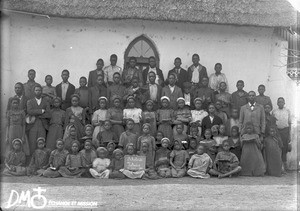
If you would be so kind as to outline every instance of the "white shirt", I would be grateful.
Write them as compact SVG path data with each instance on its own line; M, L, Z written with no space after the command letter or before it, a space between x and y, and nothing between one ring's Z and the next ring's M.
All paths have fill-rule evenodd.
M69 82L64 83L63 81L62 83L62 100L65 100L66 99L66 95L67 91L68 90Z
M283 129L284 128L289 127L289 126L291 123L291 117L289 109L284 108L282 109L281 109L278 108L273 110L272 114L276 119L276 124L279 129Z
M113 75L115 72L119 72L121 76L122 74L122 68L118 66L114 66L110 65L108 66L103 69L104 73L104 80L106 83L109 82L113 82Z
M157 99L157 93L158 87L157 89L157 84L149 84L150 99L154 101L158 100Z
M171 93L173 93L175 88L175 85L173 86L168 85L171 91Z
M255 105L256 105L256 102L253 103L253 106L249 101L249 105L251 109L252 110L253 110Z
M209 116L211 123L213 122L214 118L215 117Z
M39 99L35 98L38 105L40 105L42 100L42 98Z
M190 105L190 99L191 101L190 93L186 94L187 93L184 93L185 105L191 106Z
M155 73L156 77L155 83L158 84L159 79L159 75L157 73L156 67L153 68L149 67L148 75L147 78L147 82L149 82L149 73L151 72Z
M199 83L199 69L200 65L199 64L196 68L194 65L194 69L192 73L192 77L191 82L194 83Z

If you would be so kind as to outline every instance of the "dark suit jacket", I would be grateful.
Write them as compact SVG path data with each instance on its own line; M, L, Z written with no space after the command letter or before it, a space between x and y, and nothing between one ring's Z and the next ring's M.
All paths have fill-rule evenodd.
M156 99L154 103L155 103L154 108L155 106L154 110L156 110L157 109L159 104L160 104L160 100L162 92L162 87L159 85L157 85L157 95ZM144 86L147 91L144 93L145 97L145 102L150 99L150 91L149 84L148 84Z
M27 113L27 104L28 98L24 95L23 95L20 101L19 108L19 109L24 110L25 114ZM11 107L11 102L14 97L19 97L16 95L13 97L9 98L7 106L7 110L9 110Z
M144 68L142 75L143 75L143 80L145 86L147 83L147 79L149 71L150 68L148 66L145 70ZM162 70L158 68L156 68L157 74L160 78L161 82L161 84L158 84L162 86L164 85L164 78Z
M182 89L183 92L183 83L188 81L188 74L186 70L182 68L181 67L179 74L178 73L177 78L176 85ZM176 74L175 66L173 69L168 72L168 76L172 73L174 73ZM168 82L166 79L166 84L168 84Z
M163 87L161 96L165 96L169 97L170 101L170 107L175 110L177 110L177 100L179 97L183 97L182 91L179 87L175 85L175 87L173 93L171 93L171 91L169 87L170 86L167 86Z
M205 77L209 78L208 77L206 67L201 65L202 68L199 72L199 83L201 83L202 79ZM188 71L188 81L191 82L194 69L194 65L192 65L188 68L187 73Z
M88 86L90 88L97 85L97 76L98 78L97 70L93 70L89 72L88 81L87 87ZM104 72L102 69L102 73L104 77Z
M38 105L35 98L33 98L27 101L27 113L32 116L35 116L36 118L40 118L42 122L44 127L48 130L48 120L46 119L50 118L50 106L47 100L48 99L42 98L40 105ZM46 110L45 111L45 113L42 113L42 109Z
M72 96L75 92L75 86L69 82L69 84L66 95L66 99L63 101L62 102L61 108L64 110L68 109L67 108L71 106L71 94ZM62 83L61 83L56 86L56 93L58 97L62 98Z
M202 136L204 136L204 133L206 129L212 129L210 128L214 125L218 125L223 124L223 123L221 118L215 115L212 123L209 116L209 115L205 117L204 117L202 121Z

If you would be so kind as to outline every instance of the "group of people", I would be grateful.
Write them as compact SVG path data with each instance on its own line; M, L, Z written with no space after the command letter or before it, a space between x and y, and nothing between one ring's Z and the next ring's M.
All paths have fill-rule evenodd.
M138 178L155 179L169 177L182 177L186 175L197 178L208 178L213 175L222 178L236 175L255 176L271 175L280 177L287 169L286 156L290 148L290 139L291 119L289 110L284 107L286 101L280 96L277 101L278 108L274 109L270 98L264 95L265 85L259 85L257 97L255 91L243 91L244 83L241 79L236 84L237 90L231 94L228 91L228 82L220 63L215 64L215 72L208 77L206 68L199 63L200 59L198 53L192 56L192 64L187 71L181 68L181 58L174 59L175 67L169 71L166 81L162 71L157 67L155 57L149 57L149 66L142 71L136 68L136 58L131 57L125 70L117 65L117 57L114 53L110 58L111 64L104 68L104 61L100 58L96 64L97 68L89 73L88 79L82 75L79 80L79 88L75 89L75 86L68 81L70 74L68 70L62 70L62 81L56 87L52 86L52 75L45 76L45 87L35 81L36 71L31 68L28 72L28 81L24 84L20 82L15 84L15 96L10 98L7 106L6 155L3 172L4 175L38 175L48 177L83 177L106 178ZM132 170L124 168L124 156L146 156L146 169Z

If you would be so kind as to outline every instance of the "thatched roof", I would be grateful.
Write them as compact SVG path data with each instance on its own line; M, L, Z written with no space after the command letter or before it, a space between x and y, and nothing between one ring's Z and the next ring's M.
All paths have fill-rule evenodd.
M35 13L53 16L72 18L107 19L138 19L160 21L190 22L197 23L210 23L223 24L246 25L278 27L287 27L295 24L296 20L296 12L287 0L4 0L3 5L4 9Z

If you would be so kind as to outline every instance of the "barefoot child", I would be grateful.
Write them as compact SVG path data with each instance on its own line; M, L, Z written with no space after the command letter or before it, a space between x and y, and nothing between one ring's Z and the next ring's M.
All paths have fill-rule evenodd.
M195 178L205 179L210 178L210 176L207 172L212 168L212 161L209 155L205 153L205 146L204 146L200 144L197 148L197 154L194 154L189 161L187 174Z
M80 143L77 141L73 141L72 144L71 151L72 152L67 155L65 166L62 166L58 171L63 177L72 178L76 178L81 177L81 176L85 171L85 170L82 165L83 163L81 153L79 153L79 149Z
M60 173L57 171L59 170L61 166L65 165L67 154L68 156L68 151L64 149L64 142L62 139L58 139L56 142L56 149L51 152L49 160L49 165L50 167L46 169L46 170L43 174L44 177L48 177L52 178L61 177Z
M170 162L170 150L168 149L170 142L171 141L167 138L162 138L161 143L161 148L156 151L155 156L155 164L156 170L159 176L165 178L171 177Z
M50 159L51 150L45 147L46 143L45 139L42 137L41 137L37 139L37 148L33 154L29 165L27 169L27 175L36 175L41 176L44 172L49 166L49 157Z
M235 154L234 154L229 151L230 147L230 144L228 140L225 140L222 145L223 151L219 152L216 157L214 163L213 169L212 169L208 172L212 175L216 175L220 178L229 177L236 174L241 171L242 168L239 165L239 161Z
M93 162L93 168L89 168L91 169L89 170L91 174L94 178L103 179L108 179L110 171L109 172L108 166L110 165L110 161L107 157L106 159L107 152L107 149L103 147L99 147L98 149L97 147L97 158Z
M97 158L97 154L96 153L92 148L92 141L91 139L87 139L84 143L84 149L81 150L80 153L82 161L82 166L85 171L82 175L82 177L92 177L90 173L89 174L89 169L92 168L92 164L95 159Z
M171 171L172 177L177 177L175 178L182 177L186 174L186 167L187 159L189 159L189 157L188 153L184 150L182 149L182 145L180 141L176 140L174 142L174 148L170 155L170 159Z
M26 169L25 165L26 159L25 154L22 150L22 140L18 138L17 138L12 141L12 148L10 152L8 153L4 162L5 166L5 168L3 172L3 175L8 176L25 176L26 174Z

